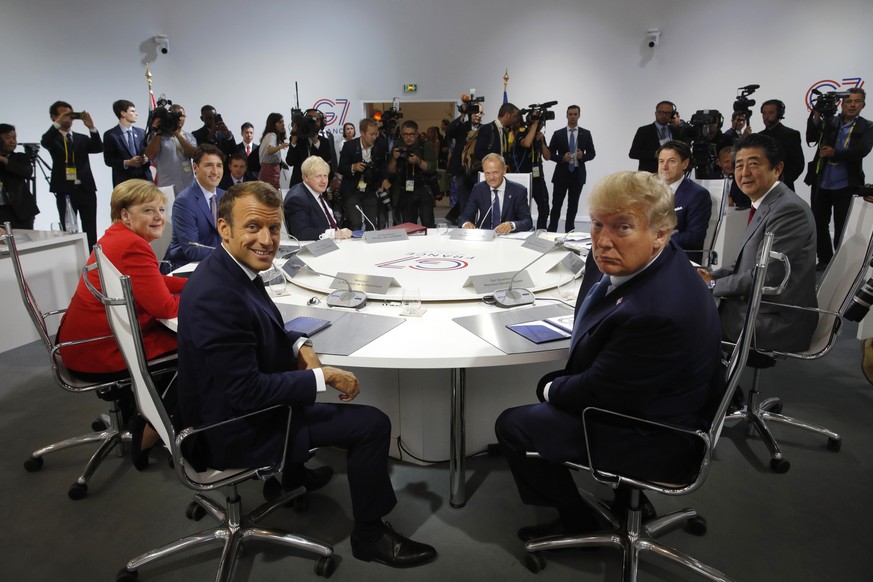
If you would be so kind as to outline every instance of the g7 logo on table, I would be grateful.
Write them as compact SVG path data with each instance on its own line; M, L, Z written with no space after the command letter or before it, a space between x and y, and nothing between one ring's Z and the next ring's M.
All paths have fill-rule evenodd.
M808 110L812 110L813 100L817 97L813 94L813 90L817 90L822 93L826 93L834 91L846 91L852 88L862 88L864 84L864 80L859 76L854 78L843 78L841 82L826 79L818 81L812 84L806 92L805 101Z
M421 253L395 259L376 264L377 267L391 269L410 269L424 271L450 271L463 269L469 266L468 260L474 257L466 257L462 258L455 256L447 256L434 253Z

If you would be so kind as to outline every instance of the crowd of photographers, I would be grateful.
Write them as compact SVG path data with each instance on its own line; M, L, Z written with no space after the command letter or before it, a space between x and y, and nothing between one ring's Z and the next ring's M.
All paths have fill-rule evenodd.
M546 137L546 123L555 119L555 100L520 110L510 102L500 105L492 122L483 122L484 98L463 94L456 118L423 131L414 120L404 120L398 103L375 118L345 124L341 144L326 129L322 111L293 109L287 132L283 114L270 114L258 141L256 128L248 121L241 126L239 143L213 105L200 108L201 128L186 132L186 108L162 98L142 130L134 125L138 118L134 104L121 99L112 105L119 124L100 136L87 112L75 112L67 102L58 101L49 108L52 124L40 143L51 157L50 190L55 194L61 225L69 215L67 203L78 213L91 245L96 239L96 192L88 155L103 152L105 164L112 169L113 186L130 178L145 178L173 188L177 194L189 188L196 179L192 161L198 146L211 145L219 150L227 167L219 187L225 189L240 181L260 179L279 187L283 171L290 187L306 182L301 169L306 158L317 155L328 164L328 179L323 192L309 191L325 198L329 222L353 230L382 227L408 222L433 227L435 202L448 194L453 205L446 218L455 224L467 205L472 187L479 180L482 158L491 153L502 155L507 173L530 174L531 197L537 208L536 228L557 232L565 205L564 229L573 230L580 196L587 177L586 166L596 155L591 133L579 125L581 110L576 104L566 108L566 125ZM799 131L784 126L785 103L772 98L761 105L762 134L772 137L783 151L784 167L780 180L792 190L805 169L818 233L817 255L820 265L827 265L838 242L851 196L864 188L862 161L873 145L873 124L859 115L866 102L863 89L817 95L804 136L817 149L807 168ZM634 134L628 156L638 161L638 169L661 174L676 190L685 176L714 180L733 175L732 146L751 131L754 84L741 88L727 127L723 132L724 118L717 110L697 110L686 123L670 100L657 103L654 122L640 127ZM25 153L16 153L15 127L0 124L0 218L20 228L31 228L37 209L34 196L35 167L50 168L38 157L39 145L26 143ZM734 182L729 203L744 207L750 203ZM544 162L553 163L552 194L546 184ZM676 166L665 170L663 157L679 159ZM88 133L72 131L75 120L81 120ZM835 235L832 241L828 229L833 214Z

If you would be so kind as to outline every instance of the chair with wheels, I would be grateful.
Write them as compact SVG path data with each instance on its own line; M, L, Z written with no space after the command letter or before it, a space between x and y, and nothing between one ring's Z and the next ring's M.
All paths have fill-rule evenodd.
M660 535L683 526L691 534L704 535L708 524L694 509L688 508L643 522L643 492L647 491L670 496L686 495L701 487L709 473L713 453L722 429L728 407L747 360L756 316L761 302L768 261L758 260L744 326L725 366L726 389L717 406L712 406L708 412L711 422L708 430L691 430L592 407L583 410L588 466L571 462L563 463L573 470L588 470L595 480L616 490L616 498L629 499L624 515L617 515L604 503L583 491L583 499L607 522L612 524L612 529L583 535L553 536L530 540L525 543L525 565L535 574L546 566L543 551L588 547L617 547L623 551L623 581L636 582L640 555L647 551L688 569L709 580L723 582L730 580L726 575L694 558L656 540ZM699 442L699 455L688 461L690 479L681 483L666 483L649 480L643 475L625 475L599 468L604 463L591 453L597 449L598 429L604 422L659 431L692 437ZM673 453L672 448L651 448L650 456L666 458ZM763 244L763 256L769 256L773 235L768 233ZM529 452L528 456L537 457L539 453Z
M225 581L230 579L242 545L252 541L277 544L318 556L315 568L316 575L329 577L338 566L332 547L308 538L256 526L259 522L277 508L292 501L305 492L304 486L285 493L244 515L237 485L252 478L266 479L283 469L284 453L272 466L219 469L196 467L185 454L190 448L184 441L201 433L218 428L226 428L236 422L257 422L258 415L273 414L278 408L287 411L286 432L290 430L291 406L275 406L205 426L186 428L177 432L163 404L147 367L130 279L120 274L96 245L94 250L99 273L102 292L90 287L92 292L104 303L110 325L130 373L134 394L140 414L148 420L171 451L175 470L182 483L197 492L186 512L188 518L198 520L208 514L221 522L218 526L174 541L130 560L117 576L118 581L135 581L142 566L185 550L216 542L223 546L215 581ZM204 492L227 487L227 502L225 507Z
M782 400L774 397L761 399L759 388L761 369L773 366L778 359L814 360L827 355L835 344L842 327L842 319L852 302L852 298L866 276L868 265L873 255L873 206L857 195L852 201L845 225L840 246L823 275L816 293L818 308L811 308L787 305L782 307L800 310L813 311L819 314L818 324L813 334L809 348L801 352L781 352L754 346L749 365L754 368L752 387L743 406L728 416L727 422L746 420L746 434L758 433L769 450L771 457L770 466L776 473L786 473L790 467L768 425L770 421L822 435L827 438L826 445L828 449L835 452L840 450L842 441L839 434L825 427L781 414L783 407Z
M82 499L87 495L90 479L105 457L118 445L130 441L130 431L124 430L118 400L122 393L129 390L129 382L125 380L102 382L85 381L73 375L65 366L60 354L60 349L69 345L81 344L110 338L110 336L75 341L58 344L49 332L48 318L63 314L67 309L41 312L24 274L19 251L10 224L6 223L4 236L24 306L34 325L42 342L48 353L55 380L64 390L75 393L94 392L99 398L110 403L110 411L92 423L93 432L69 438L37 449L23 464L28 473L42 470L45 455L76 446L94 443L100 444L87 463L84 470L68 490L69 497L74 500ZM119 454L123 454L123 445L119 450Z

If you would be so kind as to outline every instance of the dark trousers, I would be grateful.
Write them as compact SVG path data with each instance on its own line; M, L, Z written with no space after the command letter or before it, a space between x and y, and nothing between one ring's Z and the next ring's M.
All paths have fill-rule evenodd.
M434 209L435 203L433 197L423 185L416 184L413 192L402 191L399 200L399 207L403 222L418 223L419 219L422 226L433 228L435 227Z
M13 210L12 206L7 204L8 205L0 205L0 226L4 226L6 222L10 222L13 229L25 229L29 230L33 229L34 218L30 218L28 221L20 220L17 218Z
M355 191L351 194L347 195L344 199L345 213L350 229L354 231L361 230L364 224L366 224L366 230L373 230L373 226L368 222L362 218L361 213L355 206L360 206L367 218L375 225L378 219L377 212L378 201L374 192L365 192Z
M304 462L308 457L308 452L293 446L294 437L304 431L307 437L299 440L308 441L310 447L337 447L347 451L346 465L354 517L357 521L371 521L380 519L391 511L396 503L396 497L388 474L388 457L391 429L390 421L384 413L374 407L351 404L317 404L295 408L292 417L292 443L289 443L285 474L282 480L293 481L293 476L289 469Z
M817 188L812 201L812 211L815 219L817 256L820 263L826 263L830 261L839 245L841 236L855 189L847 188L832 190ZM829 228L833 208L834 235L832 244Z
M582 189L582 184L579 184L574 173L569 176L569 183L554 183L554 187L551 212L548 227L548 231L553 232L557 232L558 225L565 196L569 194L567 202L567 211L565 223L565 232L569 232L574 229L578 204Z
M463 174L452 177L455 188L457 201L446 216L447 220L456 222L465 209L468 203L471 189L468 177Z
M69 194L73 209L77 214L81 223L82 231L86 233L88 241L88 246L89 250L97 243L97 230L96 223L97 203L96 192L92 191L87 191L76 185L70 193L55 193L57 207L62 228L66 230L65 218L66 208L66 194Z
M536 229L546 229L549 218L549 193L544 179L541 175L540 177L532 177L532 196L537 208L537 216Z

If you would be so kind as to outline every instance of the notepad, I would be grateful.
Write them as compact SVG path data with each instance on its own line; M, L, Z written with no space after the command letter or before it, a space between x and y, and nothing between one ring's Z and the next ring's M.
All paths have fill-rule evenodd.
M299 316L287 322L284 327L287 332L296 332L310 337L325 328L331 325L331 321L318 318L303 316Z
M575 315L569 315L547 318L544 321L567 332L568 333L572 334L575 317Z
M538 320L529 322L505 325L507 328L521 335L533 343L538 344L571 338L571 334L558 327L549 323L545 320Z

